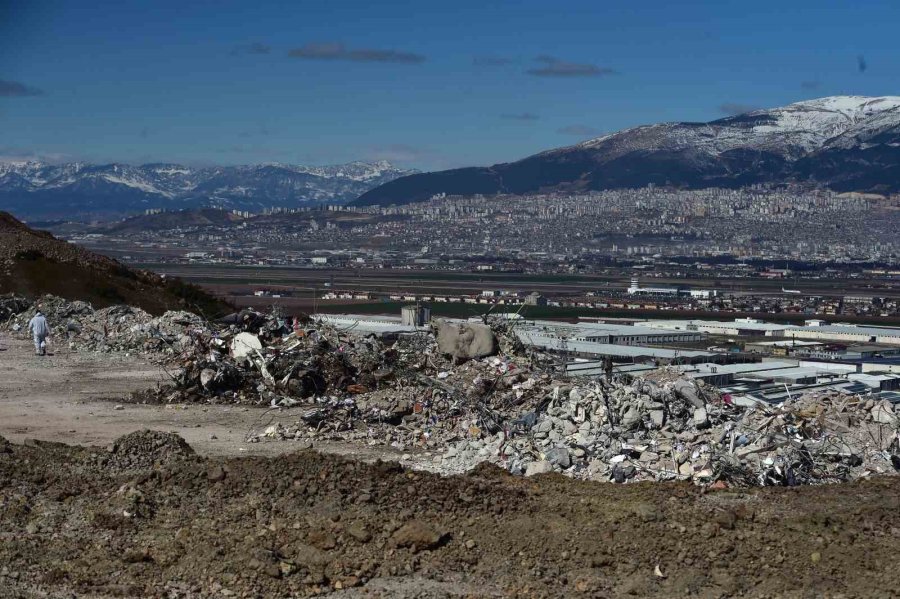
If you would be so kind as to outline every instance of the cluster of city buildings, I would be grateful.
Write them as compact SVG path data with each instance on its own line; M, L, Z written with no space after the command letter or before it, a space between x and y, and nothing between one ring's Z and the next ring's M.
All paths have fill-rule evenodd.
M445 198L401 206L360 208L333 206L316 209L273 208L257 215L241 212L240 219L214 225L195 225L167 230L138 230L105 234L107 243L118 237L149 250L156 246L189 247L205 234L208 247L198 248L225 261L303 264L312 256L336 252L331 263L362 258L367 265L401 265L464 269L484 265L499 269L590 270L610 259L631 260L674 257L796 260L814 263L896 263L900 258L900 244L895 233L900 227L900 198L837 193L823 190L708 189L690 190L645 188L570 194Z

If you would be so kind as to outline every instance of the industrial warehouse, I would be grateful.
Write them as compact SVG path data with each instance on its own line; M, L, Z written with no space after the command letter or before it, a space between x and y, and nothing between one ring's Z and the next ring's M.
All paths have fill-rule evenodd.
M660 320L646 321L638 323L641 327L679 331L689 331L728 336L762 336L778 338L835 341L855 343L874 343L900 346L900 328L873 326L861 326L853 324L827 324L821 320L815 319L807 320L804 326L799 326L770 323L751 318L739 318L731 321L687 320Z
M804 391L833 389L849 393L871 393L895 403L900 402L900 328L866 327L847 324L828 325L818 320L809 320L802 326L778 324L743 317L732 321L678 320L641 321L627 324L586 319L573 322L527 319L511 312L491 316L508 322L523 345L558 356L561 370L571 377L599 378L611 372L626 378L646 375L658 369L667 369L718 388L742 402L777 402ZM424 304L403 307L402 317L361 315L320 315L313 318L357 335L393 338L422 331L432 316ZM465 323L473 320L442 319L447 322Z

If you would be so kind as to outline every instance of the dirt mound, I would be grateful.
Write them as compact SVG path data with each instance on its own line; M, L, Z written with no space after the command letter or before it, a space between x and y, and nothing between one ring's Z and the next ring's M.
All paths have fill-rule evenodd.
M176 434L158 431L144 430L134 432L119 438L110 446L108 455L98 455L100 465L114 472L145 470L193 458L196 454L183 438Z
M120 475L92 458L103 451L41 444L12 447L12 453L0 454L0 596L10 596L35 587L50 593L67 591L78 596L257 597L309 596L341 589L341 596L422 596L411 589L428 589L426 596L652 597L715 596L888 596L900 585L898 478L875 478L829 487L759 488L710 492L686 483L608 485L576 480L553 474L522 479L485 466L465 476L441 477L384 463L366 464L308 452L273 458L173 460L139 472ZM120 439L121 452L138 447L184 446L171 438L141 433Z
M47 293L90 302L98 307L124 303L139 307L153 314L160 314L168 309L188 308L214 317L230 311L226 305L195 286L176 280L170 280L149 272L131 269L113 259L58 239L46 232L33 230L6 212L0 212L0 293L13 293L33 297Z

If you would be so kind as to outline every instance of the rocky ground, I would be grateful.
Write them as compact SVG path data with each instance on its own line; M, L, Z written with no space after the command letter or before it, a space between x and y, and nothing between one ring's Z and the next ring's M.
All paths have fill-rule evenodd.
M369 464L307 451L278 457L200 458L176 435L138 432L103 448L82 448L52 443L0 444L0 594L5 597L298 597L332 593L339 597L627 596L686 597L856 597L889 596L900 584L898 477L875 478L842 485L709 491L684 482L616 485L579 481L555 474L519 478L487 464L461 476L443 477L381 462Z

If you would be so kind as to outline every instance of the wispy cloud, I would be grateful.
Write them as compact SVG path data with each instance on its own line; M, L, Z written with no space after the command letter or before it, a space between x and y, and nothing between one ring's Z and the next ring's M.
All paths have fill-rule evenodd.
M41 90L16 81L0 80L0 97L28 97L39 96L45 93Z
M805 90L818 90L821 86L821 82L814 80L804 81L800 83L800 87Z
M733 103L727 102L718 106L719 111L727 115L734 116L754 111L759 110L758 106L739 103Z
M861 74L866 71L868 67L866 59L862 54L857 57L857 63L858 70Z
M495 66L502 66L510 64L514 62L511 58L495 56L477 56L473 58L473 65L478 66L490 67Z
M578 124L575 124L560 128L557 132L561 134L572 135L583 137L589 137L598 135L603 132L600 130L586 125Z
M402 63L410 64L421 63L426 60L425 56L415 53L390 49L362 48L351 49L340 43L311 43L289 51L288 56L294 58L317 60L337 60L363 62Z
M614 69L607 67L601 67L594 64L568 62L552 56L542 55L535 58L539 65L526 71L527 73L535 76L552 77L591 77L611 75L618 73Z
M231 52L231 55L251 54L254 55L263 55L271 53L271 47L265 44L258 42L234 46Z
M508 113L500 115L500 118L508 120L527 121L534 121L539 120L540 116L533 113L527 112L521 113Z

